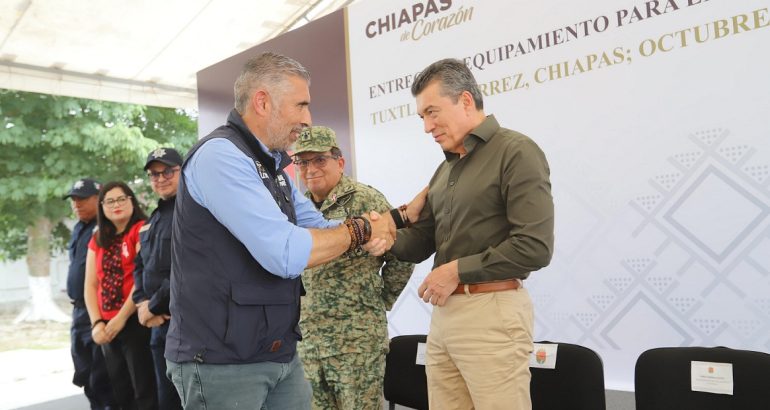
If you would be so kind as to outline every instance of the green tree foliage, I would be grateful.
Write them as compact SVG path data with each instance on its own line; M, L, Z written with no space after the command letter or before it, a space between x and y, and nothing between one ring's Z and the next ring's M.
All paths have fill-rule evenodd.
M151 150L160 146L172 146L184 153L196 141L197 121L193 114L180 110L161 108L6 90L0 90L0 260L12 260L22 258L27 252L29 230L43 218L52 222L50 242L54 248L62 246L69 231L60 222L70 214L69 203L61 199L74 181L83 177L92 177L104 182L115 180L128 181L138 188L139 192L149 192L143 170L144 161Z

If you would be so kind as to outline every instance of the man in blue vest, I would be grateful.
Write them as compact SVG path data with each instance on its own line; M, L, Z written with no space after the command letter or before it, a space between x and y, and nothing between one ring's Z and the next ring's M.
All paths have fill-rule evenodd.
M92 409L102 409L117 408L113 395L106 368L103 355L99 346L95 344L91 336L91 323L85 306L84 297L85 264L88 247L96 222L100 184L92 179L84 178L75 182L63 199L70 199L71 209L78 220L73 229L71 239L68 246L70 262L67 279L67 293L73 305L71 336L71 351L75 372L73 379L75 385L83 387Z
M265 53L247 61L235 84L235 109L230 112L226 125L218 128L191 148L183 165L176 202L172 236L171 321L165 352L169 376L177 388L185 409L226 408L310 409L311 390L296 352L296 344L301 338L298 326L301 288L300 275L305 268L323 264L345 253L361 248L380 255L393 244L395 232L390 230L385 219L372 212L375 222L363 217L353 217L340 221L327 221L311 202L300 193L283 170L292 161L285 151L297 140L301 130L311 124L309 86L311 77L304 67L293 59L272 53Z

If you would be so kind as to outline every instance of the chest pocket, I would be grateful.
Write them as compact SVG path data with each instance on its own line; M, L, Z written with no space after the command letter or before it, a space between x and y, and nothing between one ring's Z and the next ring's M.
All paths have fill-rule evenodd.
M155 262L158 264L157 268L162 271L170 271L171 259L171 229L167 229L163 234L159 236L158 240L159 252L158 251L159 260Z
M333 219L340 220L345 219L349 216L347 211L342 207L341 207L336 206L330 209L329 209L324 213L326 218L329 219Z
M324 216L328 219L335 219L340 220L355 216L360 216L361 212L357 212L349 207L353 204L351 195L345 195L340 198L331 206L324 211Z
M144 230L140 231L139 236L140 248L139 252L145 265L149 262L150 254L151 246L152 248L149 228Z
M170 271L171 257L171 229L162 229L163 232L159 233L152 229L150 229L140 232L140 252L145 270L152 273Z

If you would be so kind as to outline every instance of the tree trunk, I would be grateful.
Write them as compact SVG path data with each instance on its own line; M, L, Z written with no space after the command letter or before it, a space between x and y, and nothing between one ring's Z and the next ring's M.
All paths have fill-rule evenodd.
M50 320L60 322L66 322L71 319L59 309L53 300L50 279L50 240L53 224L48 218L42 217L35 221L33 225L28 228L27 254L26 258L29 275L29 287L31 296L27 304L14 321L15 324L24 321L37 321Z
M53 225L49 219L44 217L40 217L35 221L34 225L28 227L27 253L26 258L29 275L32 277L50 277L50 238Z

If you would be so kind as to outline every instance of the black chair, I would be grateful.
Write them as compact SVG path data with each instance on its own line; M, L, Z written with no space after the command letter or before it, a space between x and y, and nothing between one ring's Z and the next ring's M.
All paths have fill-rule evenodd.
M417 347L418 343L425 343L427 335L404 335L395 337L390 340L390 349L387 355L384 382L384 397L389 402L390 410L394 410L396 404L420 410L428 410L427 384L425 370L425 365L416 365Z
M635 398L637 410L710 410L714 409L725 410L737 410L770 409L770 355L765 353L733 349L722 347L670 347L653 349L643 352L637 360L635 370ZM733 395L692 391L691 372L691 361L726 363L731 363L733 375Z
M555 368L551 369L531 367L530 370L532 375L530 389L533 410L606 410L603 365L601 358L591 349L578 345L566 343L556 343L545 341L535 343L558 344Z

